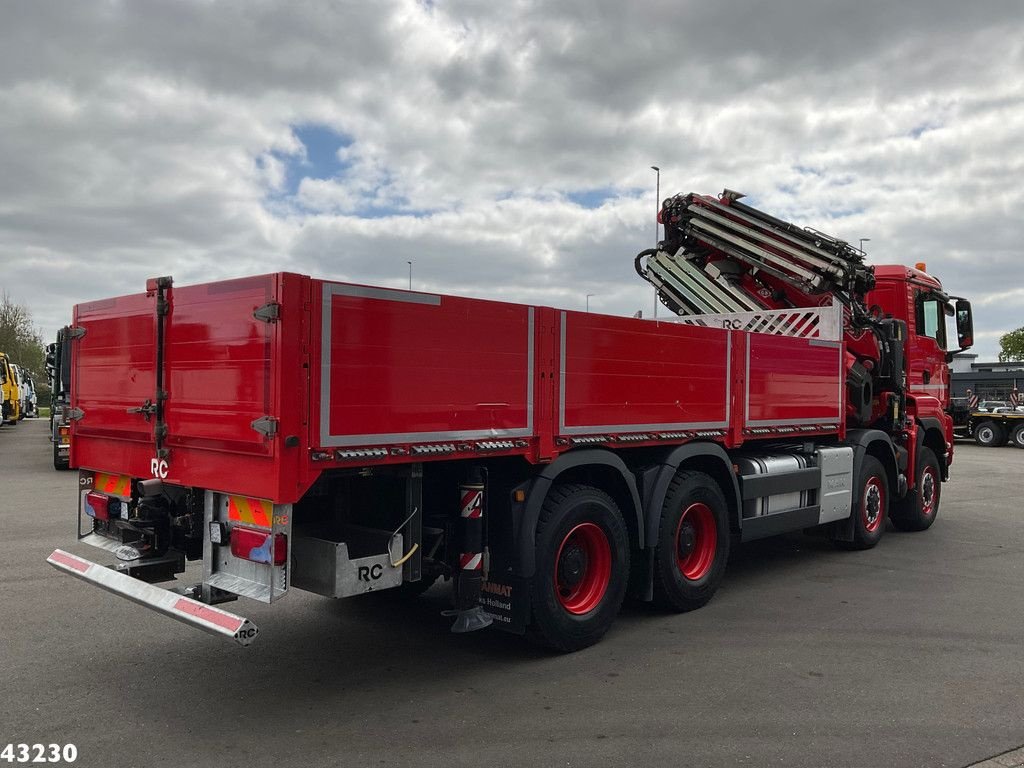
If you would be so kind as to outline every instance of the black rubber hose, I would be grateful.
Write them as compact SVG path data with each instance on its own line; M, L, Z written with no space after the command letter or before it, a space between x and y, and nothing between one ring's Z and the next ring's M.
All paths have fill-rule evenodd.
M637 273L642 278L646 279L646 275L640 265L640 262L644 257L656 254L658 249L647 249L642 251L635 257L634 266Z

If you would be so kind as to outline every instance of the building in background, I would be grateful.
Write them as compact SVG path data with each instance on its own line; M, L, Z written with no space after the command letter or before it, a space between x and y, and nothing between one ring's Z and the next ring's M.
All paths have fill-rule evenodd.
M968 388L981 400L1000 400L1009 401L1014 390L1024 390L1024 361L1005 362L977 362L978 354L964 352L956 354L950 364L952 397L966 397Z

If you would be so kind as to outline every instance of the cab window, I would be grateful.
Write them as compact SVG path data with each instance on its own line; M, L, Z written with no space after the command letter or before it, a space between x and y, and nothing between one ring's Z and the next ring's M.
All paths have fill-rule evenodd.
M926 293L920 293L917 302L916 332L920 336L926 336L935 340L941 349L946 349L945 307L945 303L931 295Z

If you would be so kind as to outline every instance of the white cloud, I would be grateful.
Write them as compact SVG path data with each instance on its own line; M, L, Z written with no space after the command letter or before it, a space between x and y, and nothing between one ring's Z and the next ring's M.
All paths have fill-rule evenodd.
M433 290L578 307L593 292L591 308L623 314L650 307L650 289L632 273L632 256L653 239L653 163L662 166L662 193L741 189L771 212L852 240L870 236L870 257L880 263L925 261L951 291L975 299L981 356L994 357L998 333L1024 324L1019 213L1024 203L1019 139L1024 129L1024 9L1016 2L735 2L418 3L96 2L17 4L7 12L0 42L0 286L30 306L48 334L66 319L74 302L138 290L147 276L170 273L181 283L283 269L382 284L404 285L407 260L415 261L416 285ZM352 141L340 154L341 177L301 180L295 200L285 200L290 170L304 151L293 130L302 125L323 125ZM611 197L593 211L573 204L566 194L609 189Z

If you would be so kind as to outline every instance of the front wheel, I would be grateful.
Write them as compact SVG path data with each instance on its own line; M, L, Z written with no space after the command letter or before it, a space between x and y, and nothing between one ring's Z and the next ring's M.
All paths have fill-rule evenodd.
M654 572L654 594L658 603L672 610L687 611L702 607L712 598L724 575L728 558L730 542L726 501L721 490L711 477L702 472L682 471L677 474L670 485L662 511Z
M941 493L941 474L939 462L932 448L923 447L917 457L918 469L915 489L903 499L893 504L890 518L897 529L905 531L923 531L930 527L934 521L938 512Z
M883 465L876 457L866 454L862 460L857 483L854 487L853 511L852 515L853 537L851 541L836 540L836 545L842 549L855 550L862 550L874 547L882 537L888 512L889 490L888 479Z
M618 613L625 595L630 565L630 549L628 532L616 503L607 493L590 486L573 484L553 487L545 502L538 523L536 538L536 570L531 587L532 619L530 634L538 642L561 651L575 651L594 644L607 632Z

